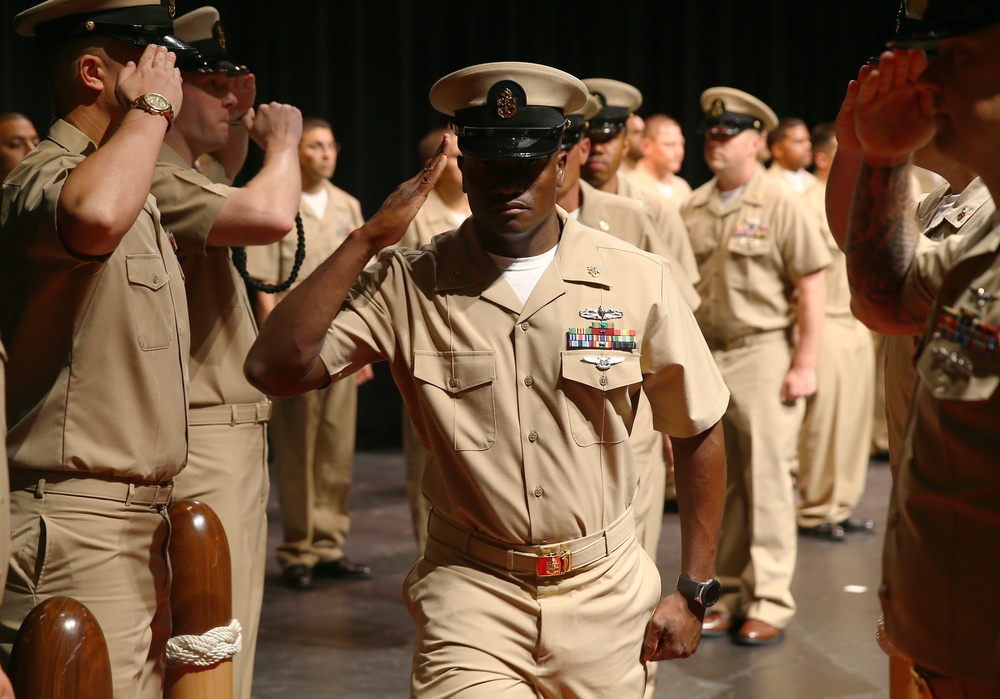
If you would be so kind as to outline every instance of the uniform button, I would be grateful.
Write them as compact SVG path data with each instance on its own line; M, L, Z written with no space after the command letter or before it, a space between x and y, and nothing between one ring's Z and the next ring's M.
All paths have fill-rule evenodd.
M157 283L158 283L158 275L154 274L152 280L154 284Z
M524 380L524 385L529 387L533 385L533 379L531 376L527 376Z
M451 377L448 382L450 387L454 388L458 386L458 382L456 378L452 377Z
M540 486L539 486L535 488L533 492L536 498L540 498L544 495L544 491L542 487Z
M527 331L529 328L529 323L527 321L520 323L520 326L523 331Z
M459 277L458 273L453 273L449 275L449 282L454 283L458 281Z
M599 383L603 386L607 385L608 381L607 375L603 374L602 374L599 380Z
M533 443L537 441L538 437L537 433L536 432L532 430L533 431L529 432L528 438L529 442Z

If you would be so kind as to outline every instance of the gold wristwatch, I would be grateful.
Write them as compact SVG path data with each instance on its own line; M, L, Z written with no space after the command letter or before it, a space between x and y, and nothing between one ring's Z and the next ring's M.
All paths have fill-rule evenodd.
M168 125L167 130L169 130L174 118L174 113L171 104L165 97L158 93L150 93L142 94L129 105L131 109L138 108L150 114L157 115L162 115L167 121Z

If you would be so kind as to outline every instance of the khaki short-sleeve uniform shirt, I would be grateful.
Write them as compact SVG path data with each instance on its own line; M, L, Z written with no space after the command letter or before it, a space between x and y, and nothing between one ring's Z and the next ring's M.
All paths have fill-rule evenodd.
M677 203L665 199L656 192L636 186L628 177L619 176L617 194L639 202L646 209L659 231L660 237L670 251L672 260L676 260L678 266L693 284L699 280L699 270L692 249L689 237Z
M4 186L0 222L3 232L0 254L0 282L3 286L2 333L9 349L8 400L8 456L11 467L101 473L148 482L168 481L185 465L187 456L187 396L189 333L183 278L171 241L161 225L155 201L150 195L134 224L113 253L102 259L83 259L68 251L60 236L56 219L57 202L68 173L97 148L82 132L61 120L54 123L47 137L8 178Z
M595 188L580 179L581 201L578 219L583 225L606 232L647 252L661 256L671 262L675 280L683 297L693 310L700 304L700 299L682 265L676 259L657 231L655 224L644 206L638 201L619 195L611 194Z
M250 308L245 285L231 260L231 250L227 247L205 247L208 235L232 188L224 184L212 182L209 178L193 169L168 145L161 148L151 191L157 201L163 225L177 241L181 265L185 274L191 326L190 403L192 408L237 404L250 404L265 401L265 396L249 384L242 371L242 364L257 335L256 323Z
M696 285L703 302L695 314L706 338L723 340L790 327L794 319L795 307L793 299L794 283L799 278L829 266L832 258L814 215L807 210L799 195L770 179L759 166L736 199L724 210L715 179L697 189L682 209L702 278Z
M440 233L456 229L460 223L456 219L455 212L448 208L436 190L432 190L397 246L417 249L431 242L434 237Z
M849 318L853 317L850 305L851 299L846 263L846 257L839 247L831 232L827 221L825 203L826 183L818 182L804 194L806 204L818 221L823 238L832 261L825 274L827 286L826 305L826 316L833 318Z
M632 184L639 188L653 191L665 199L671 200L678 205L682 205L692 191L687 181L677 175L672 176L670 185L665 185L657 180L640 164L626 175Z
M991 224L970 235L951 237L913 261L904 290L908 310L930 317L917 362L917 380L902 456L891 500L884 555L884 579L881 592L888 630L899 649L920 663L952 673L1000 685L1000 633L995 620L1000 617L1000 600L994 594L979 595L971 602L961 591L978 584L989 586L1000 580L1000 558L993 547L1000 536L1000 373L997 335L1000 322L1000 222L996 214Z
M600 531L624 513L636 493L637 468L628 440L638 390L646 390L657 431L680 437L694 436L715 424L724 413L730 397L687 305L682 300L663 261L601 232L589 229L560 213L563 231L556 255L523 305L477 240L473 218L420 251L395 250L382 253L377 264L364 272L328 332L321 356L334 380L378 359L387 359L422 442L436 457L424 478L424 491L436 511L459 525L504 542L537 544L572 539Z
M304 199L301 204L300 211L305 237L305 256L296 281L291 288L295 287L325 261L343 242L352 231L365 223L358 199L327 181L324 185L329 197L325 213L321 220ZM293 266L297 244L297 231L293 230L277 243L267 246L258 246L247 249L249 273L257 279L279 282L286 280ZM285 294L279 294L280 300Z

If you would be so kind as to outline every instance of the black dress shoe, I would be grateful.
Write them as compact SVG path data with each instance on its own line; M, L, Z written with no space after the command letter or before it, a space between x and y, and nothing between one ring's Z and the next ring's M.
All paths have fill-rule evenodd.
M289 566L283 569L281 575L281 582L286 586L292 589L302 590L311 589L313 581L313 571L309 566L302 564L298 564Z
M859 532L870 533L874 531L875 525L874 520L852 517L847 518L837 524L847 533L855 533Z
M838 524L831 522L824 522L814 527L807 527L799 526L798 531L800 535L830 541L843 541L845 537L845 529Z
M331 562L322 562L316 565L313 570L314 575L325 578L338 579L369 579L372 573L371 568L364 564L356 563L345 557Z

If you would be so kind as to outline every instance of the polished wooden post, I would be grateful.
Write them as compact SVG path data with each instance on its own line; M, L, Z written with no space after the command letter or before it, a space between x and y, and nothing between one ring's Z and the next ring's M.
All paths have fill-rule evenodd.
M96 619L84 605L69 597L53 597L42 602L27 615L15 639L10 660L10 677L17 699L106 699L112 696L113 689L110 660L104 635Z
M197 500L183 500L170 507L171 534L169 552L173 577L171 593L172 636L201 635L214 628L228 625L232 619L231 566L229 547L223 526L211 508ZM164 699L230 699L233 694L232 662L230 658L210 667L186 666L168 667Z

